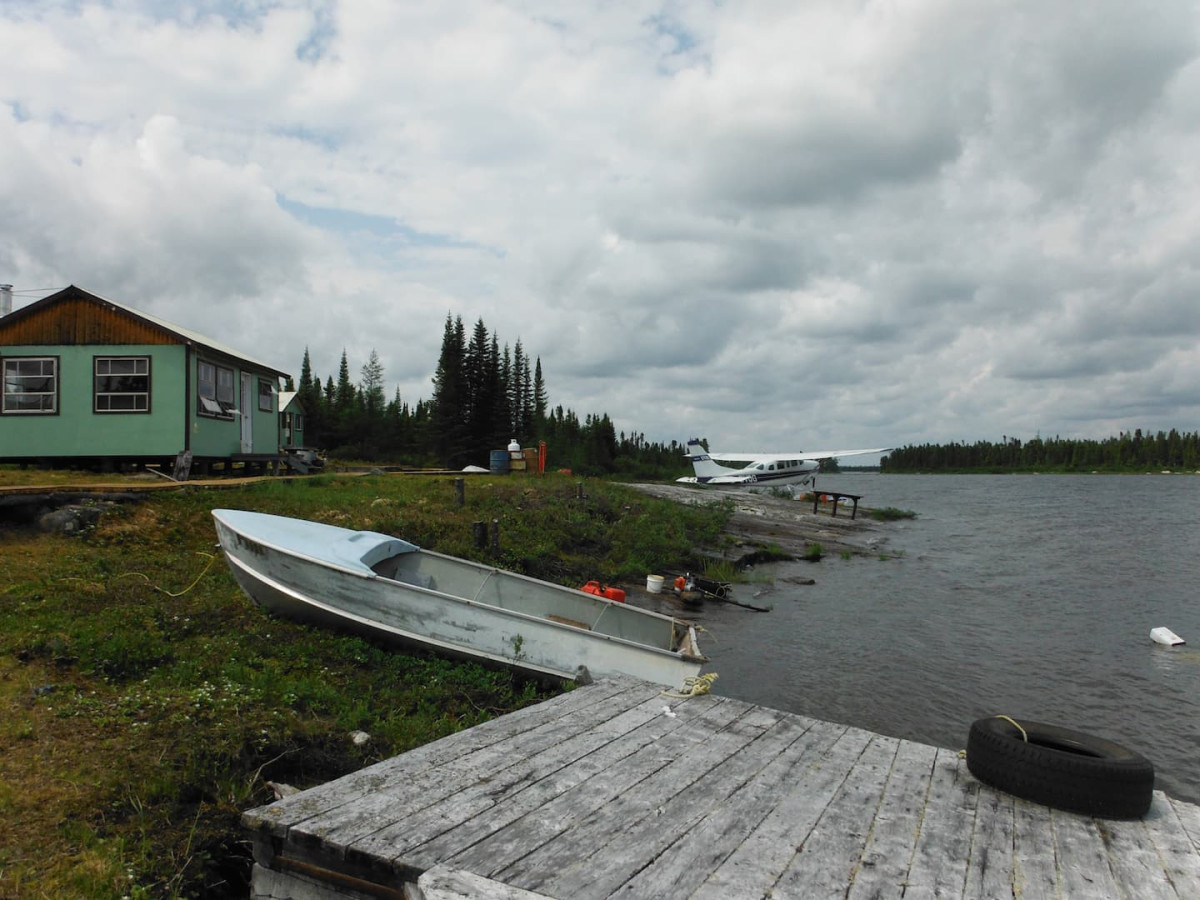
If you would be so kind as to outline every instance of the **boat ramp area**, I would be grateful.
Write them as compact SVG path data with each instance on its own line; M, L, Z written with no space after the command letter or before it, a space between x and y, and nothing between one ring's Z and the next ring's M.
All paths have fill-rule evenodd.
M1149 813L1142 819L1116 821L1060 812L986 787L971 775L959 753L707 694L684 699L640 680L606 679L453 735L245 814L256 857L253 898L386 897L411 900L645 898L906 898L1200 898L1200 808L1155 792Z

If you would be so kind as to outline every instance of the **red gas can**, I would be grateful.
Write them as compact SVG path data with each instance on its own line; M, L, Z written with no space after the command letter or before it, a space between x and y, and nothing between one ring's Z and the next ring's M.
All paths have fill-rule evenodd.
M600 585L598 581L592 580L580 589L585 592L601 596L613 601L624 603L626 596L626 592L622 589Z

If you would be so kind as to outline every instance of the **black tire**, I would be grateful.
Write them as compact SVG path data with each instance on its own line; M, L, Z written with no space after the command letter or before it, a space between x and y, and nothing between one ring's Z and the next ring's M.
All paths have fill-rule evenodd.
M1000 716L975 720L970 729L967 750L967 768L983 783L1028 800L1063 810L1102 818L1129 819L1144 817L1151 805L1154 781L1154 766L1144 756L1109 740L1055 726L1021 721L1027 740L1012 722Z

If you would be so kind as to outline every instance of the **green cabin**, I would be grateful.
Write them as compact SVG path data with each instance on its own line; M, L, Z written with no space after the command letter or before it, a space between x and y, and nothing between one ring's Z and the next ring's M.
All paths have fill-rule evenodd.
M181 454L189 453L192 465L204 473L212 464L273 464L280 458L279 384L286 373L223 346L211 339L72 286L0 318L0 369L3 375L3 392L0 396L0 462L117 466L136 464L172 465Z

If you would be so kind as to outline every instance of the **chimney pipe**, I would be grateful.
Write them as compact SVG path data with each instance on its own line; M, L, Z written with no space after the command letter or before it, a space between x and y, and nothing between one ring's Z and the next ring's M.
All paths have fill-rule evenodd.
M13 285L9 284L0 284L0 317L5 316L12 312L13 299L12 292Z

